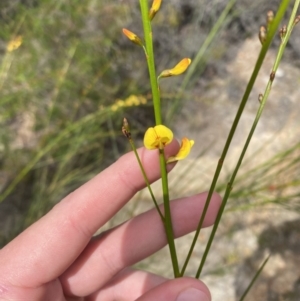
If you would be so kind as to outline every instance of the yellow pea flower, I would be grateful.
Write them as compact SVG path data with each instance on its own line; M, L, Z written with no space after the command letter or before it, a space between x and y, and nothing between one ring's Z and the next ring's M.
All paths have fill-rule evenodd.
M143 45L142 41L137 35L130 31L125 28L123 28L123 30L122 30L124 35L131 41L136 44L143 47Z
M191 59L187 58L185 58L181 60L174 68L165 70L160 74L158 78L165 77L167 77L179 75L186 71L186 70L190 64L191 63Z
M149 12L149 17L150 21L152 20L160 8L162 0L154 0Z
M165 145L170 144L173 139L173 133L170 129L163 125L156 125L158 126L148 128L144 136L144 144L146 148L151 150L156 149L163 149Z
M185 137L183 138L182 139L181 146L179 152L174 156L168 158L167 163L170 163L176 161L181 160L187 157L190 152L192 147L194 144L194 140L189 140L189 139Z
M11 52L19 48L21 45L23 41L23 40L22 36L18 36L16 37L9 42L7 46L7 51L10 52Z

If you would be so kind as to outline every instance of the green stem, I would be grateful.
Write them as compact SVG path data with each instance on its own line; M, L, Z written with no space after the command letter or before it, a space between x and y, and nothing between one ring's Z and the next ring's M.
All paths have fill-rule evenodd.
M261 273L268 261L270 257L270 254L264 261L259 269L256 273L251 281L245 291L241 297L239 301L243 301L252 287L254 283Z
M163 223L165 222L165 219L161 212L161 211L156 200L149 182L148 178L144 169L142 163L138 154L134 143L132 139L129 140L129 141L132 148L134 152L141 170L142 173L148 189L153 201L158 212L160 216Z
M164 205L164 218L165 216L164 224L167 238L173 267L174 277L176 278L180 277L180 273L179 268L174 239L174 238L171 215L169 198L168 181L166 166L165 159L164 150L162 149L159 151L160 165L165 167L161 170L162 182L163 193Z
M205 262L213 240L226 205L228 199L230 195L235 178L243 160L245 154L257 125L263 111L265 104L270 92L274 78L284 51L287 42L290 36L291 32L293 28L295 16L299 5L300 0L296 0L294 8L290 20L287 31L287 33L281 44L271 72L269 81L267 85L256 116L238 161L226 189L221 206L219 211L212 231L197 272L196 274L196 278L199 278ZM281 19L288 5L289 1L282 1L279 11L271 26L270 31L272 30L276 32Z
M204 41L196 56L193 60L187 71L185 76L179 89L179 92L174 101L172 101L172 105L168 110L166 119L168 122L171 121L174 115L181 107L180 102L183 92L187 86L195 72L199 70L199 64L201 61L208 48L212 43L221 29L226 23L225 21L230 11L237 0L230 0L224 9L216 22Z
M160 96L156 73L154 55L153 48L152 31L151 22L149 19L149 13L148 0L140 0L140 5L141 9L145 43L146 55L152 92L154 110L156 126L162 124L161 107ZM165 217L164 224L167 239L170 251L171 261L172 259L173 270L175 278L179 277L180 274L175 244L171 216L168 182L164 152L162 149L159 153L160 164L160 168L162 180L162 185L164 205L164 219Z
M159 91L156 74L154 58L153 45L152 34L152 30L151 23L149 19L149 9L147 0L140 0L140 5L141 9L143 26L144 30L144 35L146 52L147 60L148 67L152 92L153 101L155 117L156 125L162 124L160 98Z
M280 22L285 12L290 0L283 0L277 13L270 27L266 41L265 41L261 50L253 72L250 79L237 112L228 136L223 150L217 166L215 172L208 194L206 201L195 235L186 259L182 268L181 275L183 275L191 256L201 230L203 222L211 200L218 179L231 142L246 104L256 79L272 40L277 31ZM205 261L205 257L203 255L201 263Z

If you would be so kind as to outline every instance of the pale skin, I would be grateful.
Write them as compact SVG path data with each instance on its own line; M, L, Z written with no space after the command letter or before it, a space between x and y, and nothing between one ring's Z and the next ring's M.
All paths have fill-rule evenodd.
M163 226L158 214L154 209L142 214L115 228L93 237L94 233L116 214L132 197L135 193L145 186L143 178L134 154L130 152L122 157L112 165L62 200L47 214L20 234L0 251L0 300L29 301L116 301L153 301L177 300L180 294L191 289L200 293L199 301L211 300L209 290L201 281L188 277L172 280L143 271L134 270L131 266L159 250L167 244ZM175 236L179 237L196 229L205 202L206 192L173 201L171 207ZM138 150L150 182L157 180L160 176L158 153L142 148ZM204 227L213 224L220 204L220 197L214 194L204 222ZM176 154L180 145L174 141L166 147L166 157ZM174 162L167 168L172 169Z

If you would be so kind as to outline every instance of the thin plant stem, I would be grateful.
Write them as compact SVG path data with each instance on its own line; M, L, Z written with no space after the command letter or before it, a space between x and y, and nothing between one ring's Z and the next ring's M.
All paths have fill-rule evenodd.
M198 270L196 274L196 278L199 278L205 262L220 221L225 208L226 204L231 192L235 178L243 160L245 154L257 125L262 113L269 95L275 76L277 70L285 48L294 26L294 22L297 10L298 9L300 0L296 0L293 11L291 15L290 20L285 37L283 39L281 44L273 66L271 74L263 96L260 101L260 105L257 112L255 119L251 128L244 146L240 156L233 173L229 181L224 195L223 200L214 225L200 264ZM281 6L275 19L274 18L274 23L279 13L282 13L281 17L278 21L283 17L284 12L283 8L287 8L288 2L290 1L282 1ZM270 30L274 28L272 23ZM286 4L286 6L283 5Z
M190 81L191 78L194 74L197 68L208 48L211 44L224 24L228 14L237 0L230 0L224 9L203 43L196 56L193 60L192 63L188 69L186 74L183 79L182 83L179 89L179 92L176 98L172 103L172 105L168 111L166 119L170 121L177 110L179 106L181 97L182 99L182 93L185 89Z
M141 161L136 149L135 145L132 139L129 139L129 141L133 151L134 151L136 157L142 173L148 189L153 201L156 208L160 216L163 223L165 222L165 219L163 215L162 214L155 197L153 193L153 191L150 185L150 183L147 176Z
M149 18L149 13L148 0L140 0L140 3L142 18L144 32L145 46L145 50L147 61L152 92L154 110L156 126L162 124L161 107L160 96L156 73L153 46L152 31L151 22ZM160 149L159 152L160 170L162 179L162 184L164 207L164 218L165 216L164 225L167 239L169 247L173 269L175 279L180 276L180 274L174 238L173 228L172 223L170 206L169 193L168 182L165 157L163 149Z
M165 161L165 156L164 151L162 148L159 152L160 163L161 167L163 165L164 167L165 168L161 169L162 185L163 190L164 208L164 218L165 216L164 224L167 237L168 241L169 249L171 255L172 265L173 265L174 277L176 278L180 277L180 272L179 267L176 250L174 239L173 229L172 224L170 207L169 196L168 183L168 179Z
M201 47L199 51L194 59L192 64L187 71L182 83L182 88L185 88L190 80L193 74L195 73L197 66L201 60L203 56L214 39L222 26L223 26L227 16L230 11L237 0L230 0L222 12L217 21L214 25L212 29L209 33Z
M140 0L140 4L142 16L142 20L143 24L146 53L147 62L149 74L152 91L153 102L155 118L156 125L162 124L161 109L159 90L158 86L155 66L154 57L153 47L152 30L151 22L149 19L149 8L147 0Z
M252 287L254 283L258 277L261 273L268 261L270 257L270 254L264 261L259 269L256 273L251 281L245 291L241 297L239 301L243 301Z
M255 66L252 74L245 91L239 107L234 120L228 136L220 158L218 162L208 194L206 201L196 232L186 259L184 263L183 267L181 271L181 275L183 275L191 256L199 235L204 221L205 216L207 211L217 182L225 159L230 145L237 127L242 114L257 77L267 52L274 37L277 32L280 22L286 10L290 0L283 0L275 17L272 23L268 32L267 38L262 47ZM205 261L204 255L201 262Z

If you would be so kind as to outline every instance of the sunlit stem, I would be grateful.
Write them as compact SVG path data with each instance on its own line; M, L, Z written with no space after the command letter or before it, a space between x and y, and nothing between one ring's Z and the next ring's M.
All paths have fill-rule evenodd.
M262 272L270 257L270 254L264 261L259 269L254 276L250 283L241 297L239 301L243 301L247 295L254 283L261 273Z
M142 18L144 31L144 36L147 60L148 67L152 92L153 101L155 117L156 125L162 124L161 112L161 108L159 92L158 86L156 78L156 71L155 67L153 47L152 32L151 22L149 18L149 9L147 0L140 0L140 5L142 14Z
M146 184L152 199L157 210L160 216L163 223L165 222L165 219L163 215L162 214L155 197L154 195L151 187L147 176L141 161L136 149L135 145L132 139L129 140L129 141L133 151L134 151L136 157L142 173Z
M227 186L219 212L208 242L205 250L200 264L196 274L196 278L199 278L205 262L212 243L220 221L233 186L234 181L240 167L257 125L259 120L261 116L272 86L273 81L285 48L287 42L289 38L294 25L294 21L299 4L299 0L297 0L294 7L288 27L286 36L285 37L281 44L277 55L271 72L269 81L267 85L264 93L254 121L249 133L246 141L232 175ZM289 1L282 1L282 2L278 12L270 28L266 43L272 39L271 33L276 33L280 22L285 12L288 5Z
M156 73L154 57L153 46L152 33L151 22L149 18L149 11L148 0L140 0L140 5L141 9L143 26L144 32L145 48L146 48L145 52L146 56L152 92L154 110L156 126L162 124L160 96ZM173 268L175 278L180 276L180 274L174 239L170 209L169 192L167 175L165 158L163 150L160 150L159 156L160 160L160 168L162 180L162 185L164 204L164 209L165 211L164 216L165 218L164 225L170 252Z
M164 206L164 218L165 216L164 224L168 242L173 268L174 273L174 277L176 278L180 277L180 274L178 262L174 238L172 223L171 215L169 198L168 181L166 166L165 159L164 150L160 148L159 152L160 162L161 166L165 166L164 167L161 171L162 183L163 192Z
M216 168L215 172L208 194L206 201L195 235L186 259L184 263L183 267L181 271L181 275L183 275L190 259L195 246L203 224L204 220L206 214L217 182L225 159L230 145L237 127L242 114L256 79L272 40L274 36L277 32L278 27L283 16L289 3L289 0L283 0L277 13L270 27L267 38L263 45L261 50L259 56L248 84L237 112L228 136L220 158ZM198 278L200 274L207 256L210 245L209 242L206 248L206 251L203 256L197 273L195 278ZM218 216L214 228L218 223Z

